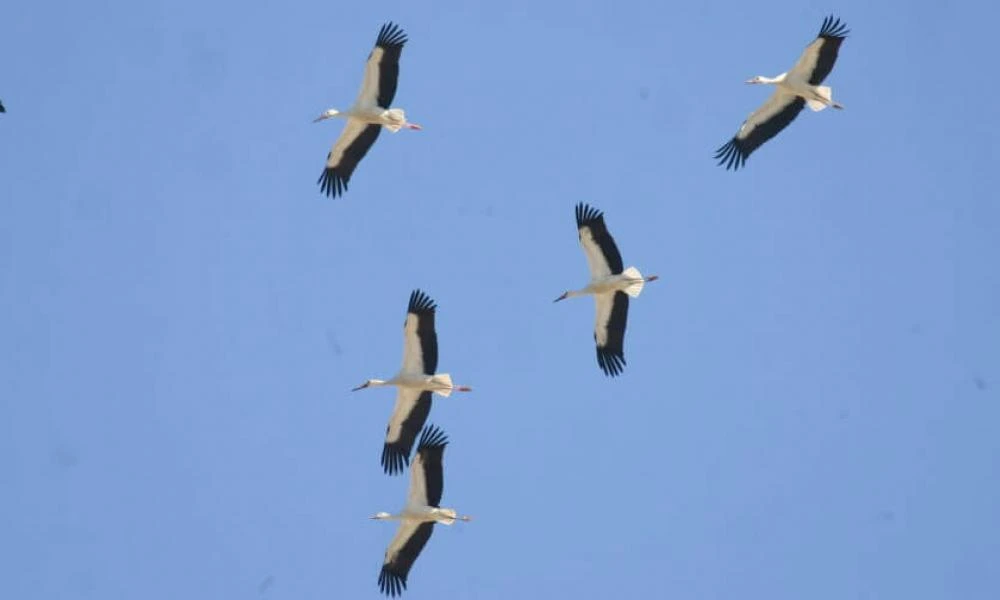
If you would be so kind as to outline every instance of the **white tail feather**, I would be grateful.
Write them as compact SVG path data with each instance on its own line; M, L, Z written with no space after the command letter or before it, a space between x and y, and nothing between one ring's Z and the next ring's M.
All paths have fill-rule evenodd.
M383 117L386 118L392 122L391 124L384 124L384 127L394 134L401 129L403 124L406 122L404 110L396 108L390 109L383 112Z
M637 280L636 282L629 285L623 290L625 293L631 297L638 297L640 294L644 286L644 282L643 277L639 270L633 266L631 266L624 270L622 276L629 280Z
M439 523L446 525L453 525L457 519L457 511L451 508L434 508L435 520Z
M453 388L452 380L450 374L444 373L446 374L438 374L433 376L431 380L432 384L436 387L441 389L435 389L434 392L444 397L448 397L451 395Z
M832 100L832 89L828 86L816 86L815 90L817 94L822 100L817 100L813 99L807 100L807 105L814 111L818 111L822 110L828 106L833 106L836 108L842 108L842 106Z

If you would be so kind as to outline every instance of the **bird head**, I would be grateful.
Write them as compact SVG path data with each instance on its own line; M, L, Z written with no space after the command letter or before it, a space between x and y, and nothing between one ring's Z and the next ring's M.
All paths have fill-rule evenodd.
M314 123L331 118L335 117L341 113L336 109L329 109L323 113L313 121Z
M757 75L759 76L754 76L754 77L745 81L746 84L759 84L764 83L762 76Z

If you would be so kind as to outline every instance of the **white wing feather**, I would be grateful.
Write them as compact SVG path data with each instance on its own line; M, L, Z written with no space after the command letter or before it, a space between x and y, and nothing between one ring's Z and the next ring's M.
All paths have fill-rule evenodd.
M760 124L766 121L779 112L796 99L796 95L781 88L777 87L772 95L756 110L745 120L737 134L740 139L745 139Z
M328 157L326 164L327 168L334 168L341 160L345 150L369 125L355 118L348 118L345 126L341 134L334 144Z
M355 106L359 108L377 108L377 103L378 89L380 77L380 62L384 53L383 48L375 47L370 54L366 64L362 85L358 95L355 101Z
M396 403L389 421L386 437L386 441L390 443L395 442L399 439L403 423L412 411L421 394L421 390L403 387L398 387Z
M595 325L595 342L600 346L604 346L607 342L607 328L612 310L614 297L614 293L603 293L594 295L596 308Z
M402 371L406 373L424 375L423 352L421 343L417 331L420 317L408 312L404 326L404 342Z
M417 529L422 523L411 520L402 520L395 535L387 547L385 558L385 562L390 563L394 561L399 552L406 543L414 534Z
M823 38L817 38L805 48L802 54L794 66L788 73L787 77L807 82L816 66L820 49L825 41Z
M600 247L593 238L591 231L589 227L583 227L579 229L579 239L586 256L592 280L600 279L611 275L611 269L602 252Z
M422 455L418 452L412 461L410 470L411 476L407 499L407 505L416 508L422 508L427 506L427 496L425 472Z

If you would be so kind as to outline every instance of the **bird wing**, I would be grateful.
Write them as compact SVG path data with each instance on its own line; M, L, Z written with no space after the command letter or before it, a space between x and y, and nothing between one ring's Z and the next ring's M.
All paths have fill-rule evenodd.
M438 507L443 493L443 453L448 441L443 431L432 425L424 429L418 447L416 455L411 466L411 477L408 495L408 506L421 507L425 506Z
M376 43L367 60L362 85L355 102L356 106L371 108L377 106L383 108L389 108L396 92L399 70L399 61L402 49L407 40L405 33L396 25L390 22L383 25L379 32Z
M421 373L432 376L436 371L438 360L438 351L435 321L436 305L425 293L418 289L411 292L404 329L403 371L407 373Z
M337 197L347 191L349 181L354 170L375 142L381 130L381 126L368 124L353 118L348 118L347 123L328 155L325 168L317 182L321 187L321 192L326 194L330 197Z
M405 590L408 574L414 562L430 538L433 531L434 522L419 522L407 520L402 520L394 537L388 546L386 551L382 568L378 578L378 583L382 593L393 597L401 594Z
M592 279L599 279L612 274L620 274L623 270L623 261L613 238L608 231L602 212L585 204L581 203L576 206L576 217L579 241L586 255Z
M725 165L727 170L731 168L739 169L746 161L750 154L763 144L775 136L792 122L804 108L806 100L778 87L769 99L746 119L735 136L718 150L714 158L719 159L719 165Z
M410 388L398 387L396 402L386 430L386 435L381 458L381 463L386 474L393 475L401 473L404 467L409 464L409 456L417 437L428 417L432 403L432 392L428 391L423 392Z
M596 311L594 336L598 363L603 372L608 376L618 376L623 370L625 365L624 352L624 336L626 327L629 298L627 294L621 291L617 291L613 294L595 294Z
M805 48L798 61L789 72L789 76L808 81L809 85L818 85L823 82L832 70L838 56L840 46L849 32L845 25L831 15L824 20L817 38Z

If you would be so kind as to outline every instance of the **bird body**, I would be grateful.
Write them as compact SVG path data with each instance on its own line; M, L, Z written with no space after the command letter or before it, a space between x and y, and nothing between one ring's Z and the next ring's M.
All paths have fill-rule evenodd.
M390 380L370 379L360 386L353 389L355 391L369 387L395 386L401 388L423 392L427 391L439 394L444 397L450 396L453 391L472 391L468 386L455 386L449 374L438 374L430 375L420 372L411 372L401 371Z
M840 46L848 33L847 26L831 16L824 20L817 38L808 45L792 69L775 77L756 76L746 81L747 84L770 84L776 87L771 97L742 123L736 135L717 150L715 157L720 165L732 170L744 166L749 155L788 126L807 105L813 111L820 111L829 106L843 110L843 105L833 100L831 87L820 85L830 73L836 61Z
M448 373L436 374L438 350L435 326L436 306L432 299L419 289L411 292L404 324L404 344L402 366L395 376L387 380L369 379L351 391L356 391L371 387L395 386L397 390L397 399L387 426L381 461L385 474L393 475L401 473L405 465L409 464L409 454L429 414L434 393L446 397L455 392L469 392L472 388L462 385L455 385Z
M567 291L554 301L558 302L567 298L589 295L594 296L596 309L594 335L598 365L607 376L616 376L622 372L625 366L624 351L624 335L626 327L629 298L639 297L645 283L657 280L658 276L643 276L635 266L623 268L623 262L615 241L608 231L602 212L580 202L576 207L576 219L580 244L586 255L591 276L589 283L581 289Z
M402 29L390 22L383 25L379 32L376 43L367 60L362 85L353 105L344 112L333 108L322 113L314 122L335 118L344 118L348 123L328 154L326 165L318 181L322 192L331 197L337 197L347 191L349 181L358 164L372 147L383 127L394 133L403 128L418 130L423 128L406 120L405 110L398 108L391 108L398 82L400 56L407 39Z
M380 590L388 596L400 595L406 588L408 575L413 564L431 536L435 524L451 525L458 521L470 521L471 517L458 515L456 509L439 507L443 489L443 454L448 442L444 432L430 424L421 434L416 456L410 468L410 483L406 503L399 513L378 512L371 519L400 522L397 532L387 548L378 580Z

